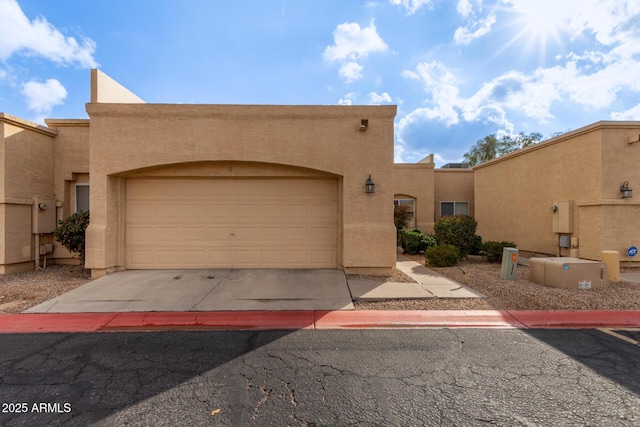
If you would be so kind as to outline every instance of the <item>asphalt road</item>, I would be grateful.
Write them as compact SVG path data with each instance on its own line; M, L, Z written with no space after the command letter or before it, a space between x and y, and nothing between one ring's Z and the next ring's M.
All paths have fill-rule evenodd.
M640 339L640 332L618 332L628 340L596 330L525 330L433 329L429 330L274 331L244 332L239 331L0 335L0 397L2 402L0 426L44 425L169 426L179 425L334 426L352 425L503 426L640 426L640 347L631 341Z

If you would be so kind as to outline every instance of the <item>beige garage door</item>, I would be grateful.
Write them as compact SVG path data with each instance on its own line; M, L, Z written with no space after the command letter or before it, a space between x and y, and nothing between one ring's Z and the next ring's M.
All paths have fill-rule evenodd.
M206 268L337 268L337 179L213 179L128 179L126 189L126 237L127 269Z

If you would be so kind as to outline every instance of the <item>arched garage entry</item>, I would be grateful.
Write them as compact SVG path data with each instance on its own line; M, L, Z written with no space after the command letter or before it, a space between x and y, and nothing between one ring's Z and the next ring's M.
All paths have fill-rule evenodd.
M308 169L262 163L242 162L206 162L193 164L176 165L137 172L126 176L125 195L125 248L127 269L221 268L339 268L340 177L330 174Z

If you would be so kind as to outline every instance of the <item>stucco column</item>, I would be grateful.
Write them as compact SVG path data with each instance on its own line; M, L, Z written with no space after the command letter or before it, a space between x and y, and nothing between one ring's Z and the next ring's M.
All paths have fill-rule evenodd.
M91 211L90 224L86 232L86 258L85 267L92 270L92 277L101 277L107 274L124 268L122 257L124 243L121 237L123 229L120 225L122 221L121 208L124 204L123 179L115 177L106 177L95 172L91 177L91 190L90 199Z

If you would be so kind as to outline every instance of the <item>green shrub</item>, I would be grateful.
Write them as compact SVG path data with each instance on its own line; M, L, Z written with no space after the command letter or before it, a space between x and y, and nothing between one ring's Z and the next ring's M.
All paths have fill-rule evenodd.
M482 243L482 254L486 256L489 262L501 262L502 260L503 248L507 247L516 248L516 244L514 242L502 241L487 241Z
M436 245L436 240L433 236L425 234L421 231L417 229L413 230L403 230L405 229L399 231L401 245L405 253L410 254L417 254L425 252L430 247Z
M427 249L425 256L429 265L437 267L448 267L456 265L460 260L460 253L458 248L453 245L447 244L438 244Z
M470 252L471 255L480 255L480 254L482 250L482 237L477 235L475 235L473 239L473 243Z
M466 215L455 215L451 216L440 217L436 222L434 227L435 237L439 244L449 244L457 247L460 253L460 257L463 258L470 254L476 242L475 234L477 226L476 219Z
M54 233L55 239L59 241L64 247L71 251L79 254L83 265L85 261L85 231L89 223L89 211L81 211L67 217L64 219L59 221Z

